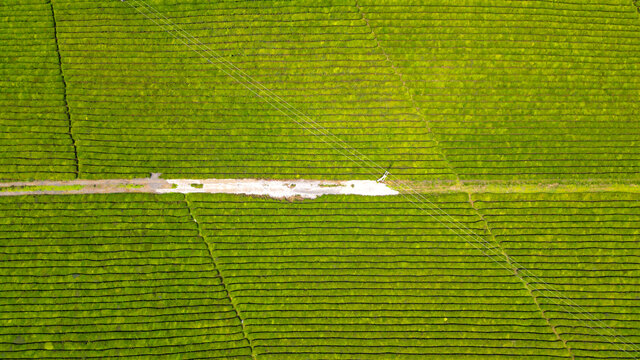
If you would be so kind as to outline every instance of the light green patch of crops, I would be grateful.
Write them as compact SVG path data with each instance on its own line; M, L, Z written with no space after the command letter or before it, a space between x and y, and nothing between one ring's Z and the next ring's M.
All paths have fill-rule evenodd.
M521 2L476 0L457 3L441 0L423 2L363 0L359 4L381 46L399 72L433 132L449 163L462 180L489 179L515 180L534 179L637 179L640 172L638 157L638 127L640 76L640 23L632 1L550 2L537 1Z
M43 185L41 186L18 186L0 187L0 192L19 192L42 191L75 191L84 189L84 185Z
M146 185L138 184L127 184L123 185L119 185L119 187L127 189L139 189L144 187Z

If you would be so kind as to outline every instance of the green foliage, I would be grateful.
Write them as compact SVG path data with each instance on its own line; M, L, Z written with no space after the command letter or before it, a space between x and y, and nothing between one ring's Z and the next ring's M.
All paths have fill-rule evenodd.
M266 1L261 3L153 1L149 3L274 93L396 176L415 180L454 179L453 169L463 179L525 179L638 178L638 91L640 34L637 11L630 0L604 3L452 1L407 2L362 0L357 7L353 2ZM54 31L49 3L39 1L2 7L3 51L0 55L1 84L0 121L7 136L0 135L2 179L71 178L75 163L65 110L63 85L56 53L57 34L74 134L79 156L81 178L143 177L152 172L162 172L166 177L215 178L243 177L371 179L379 176L363 169L327 143L330 137L316 137L262 100L125 3L115 1L90 3L66 0L54 0L58 28Z
M3 325L0 331L0 355L3 359L20 358L105 358L125 356L138 359L205 357L213 356L250 360L250 353L239 322L203 241L197 237L197 230L181 195L118 194L114 195L91 195L0 197L0 217L2 260L0 271L0 318Z
M502 255L489 258L446 227L448 217L420 210L401 197L324 196L312 201L292 202L232 195L188 194L190 210L182 193L0 197L0 222L3 265L0 269L1 342L14 347L0 350L3 358L86 357L126 356L144 358L191 356L250 357L245 332L260 359L346 358L365 355L389 359L432 356L473 358L568 357L568 352L552 331L533 299ZM474 194L473 200L498 242L486 233L485 225L464 194L427 195L432 202L487 241L487 246L504 249L512 261L524 266L545 282L520 272L547 317L577 358L596 353L619 358L625 354L592 330L596 323L575 321L576 307L569 311L553 302L564 295L633 343L638 341L637 309L633 304L638 282L638 194L619 193L575 194ZM559 290L560 294L549 293L549 287ZM243 318L244 330L235 311Z
M640 235L640 213L637 208L640 195L629 193L577 193L570 194L483 194L474 196L474 202L489 223L493 234L513 260L532 271L535 277L524 276L530 283L543 309L562 337L574 351L576 358L596 354L614 357L626 357L638 353L626 343L638 344L640 331L637 321L640 311L634 304L640 287L640 250L637 239ZM550 292L549 288L560 290L560 296L568 298L574 306L570 306L558 299L558 293ZM613 331L609 328L615 329L613 333L625 337L624 341L608 336L595 338L595 334L611 335ZM585 312L602 321L585 322Z
M328 137L316 137L209 63L127 5L114 2L107 6L57 0L56 5L61 20L58 29L68 87L68 97L74 123L83 178L142 177L151 172L162 172L166 178L309 178L326 179L377 178L380 174L362 169L327 143ZM453 175L438 153L427 129L400 88L400 83L373 40L362 19L350 2L339 1L320 5L297 3L272 2L257 4L157 2L151 3L203 42L285 100L373 160L391 169L397 177L428 179L444 178L453 179Z
M525 1L516 3L478 0L453 2L442 0L420 2L361 0L361 8L383 48L404 78L415 100L425 116L449 162L462 179L488 179L515 180L532 179L639 178L638 145L639 84L636 80L640 77L640 21L630 1L600 2Z
M65 113L64 90L58 62L51 9L47 1L26 1L0 5L0 108L0 181L17 180L68 180L75 177L75 159L71 140L68 133L68 119Z
M268 359L347 358L365 356L393 359L436 355L446 358L462 356L470 358L568 357L567 352L553 334L521 282L502 266L508 266L504 258L496 257L494 262L446 228L444 216L431 217L401 197L324 196L315 200L291 203L277 200L226 195L188 194L192 210L213 253L231 295L235 299L258 357ZM483 223L468 203L466 193L432 197L432 201L477 233L483 235Z
M13 192L34 191L68 191L81 190L85 187L82 185L63 185L59 186L18 186L0 187L0 192Z
M128 189L139 189L144 187L144 185L140 184L128 184L124 185L120 185L120 187Z

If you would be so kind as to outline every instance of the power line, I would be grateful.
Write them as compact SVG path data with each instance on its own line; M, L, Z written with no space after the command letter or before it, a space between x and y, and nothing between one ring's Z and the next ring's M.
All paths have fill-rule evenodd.
M244 87L259 98L265 101L275 109L318 138L371 175L376 177L381 174L371 171L374 169L385 172L385 174L390 175L385 168L376 163L287 102L216 52L190 34L143 0L121 0L181 42L191 50L197 53L209 63L214 65L225 74ZM419 209L423 211L496 263L527 283L526 278L534 279L545 285L539 290L551 292L555 297L549 297L543 292L540 296L549 300L563 309L613 345L629 355L627 350L608 339L614 339L630 348L635 352L640 352L640 347L628 341L581 306L554 289L546 282L515 261L510 261L512 268L495 259L494 255L502 259L505 255L497 251L490 243L448 214L427 198L409 185L399 181L392 180L401 191L401 195ZM460 231L462 235L426 210L425 207L443 217L455 228ZM578 318L574 312L565 310L567 307L577 310L585 319ZM595 323L603 332L587 324L585 320ZM148 12L142 12L139 8L144 8ZM154 14L155 19L148 15ZM467 237L474 241L467 241ZM212 62L212 57L217 63ZM555 300L560 298L560 303ZM476 246L477 242L481 247Z

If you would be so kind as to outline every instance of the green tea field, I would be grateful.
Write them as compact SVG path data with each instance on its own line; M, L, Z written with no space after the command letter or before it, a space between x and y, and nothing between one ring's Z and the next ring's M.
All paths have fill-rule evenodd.
M586 2L536 1L429 1L422 6L419 2L331 0L320 5L306 1L212 2L152 1L148 4L300 111L401 178L417 180L478 179L638 178L640 153L638 120L640 81L640 22L631 0ZM159 25L164 19L138 1L3 1L1 27L3 83L2 121L6 145L19 146L30 154L5 152L3 180L73 176L74 150L68 132L72 135L77 150L78 176L88 178L140 177L156 171L172 177L364 178L367 174L317 138L207 61L206 57ZM66 126L66 109L71 127ZM16 41L28 50L16 48Z
M502 359L640 359L640 3L633 0L275 0L0 0L0 359L230 359L264 360Z

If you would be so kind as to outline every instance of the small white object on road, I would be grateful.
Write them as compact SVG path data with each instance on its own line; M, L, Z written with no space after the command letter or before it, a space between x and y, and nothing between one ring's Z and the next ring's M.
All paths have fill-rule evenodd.
M383 183L386 179L389 174L389 173L390 172L386 171L385 172L382 176L382 177L377 180L376 181L376 182L381 183Z

